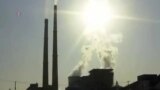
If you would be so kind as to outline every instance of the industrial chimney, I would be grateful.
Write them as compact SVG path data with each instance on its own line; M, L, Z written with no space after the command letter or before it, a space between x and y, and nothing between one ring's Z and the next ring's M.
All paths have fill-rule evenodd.
M53 22L54 26L53 24L53 55L52 60L53 58L53 63L52 66L53 64L52 69L52 85L54 89L54 90L58 90L58 60L57 47L57 5L54 5L54 16L53 20L54 18Z
M45 19L44 24L45 22L44 31L44 45L43 58L43 87L47 87L48 85L48 19Z

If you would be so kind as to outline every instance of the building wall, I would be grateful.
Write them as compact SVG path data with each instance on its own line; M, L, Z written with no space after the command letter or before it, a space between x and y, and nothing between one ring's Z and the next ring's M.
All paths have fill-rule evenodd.
M68 90L110 90L112 88L113 84L113 74L112 69L94 69L90 71L90 75L88 76L82 76L84 77L76 76L71 76L67 79L69 79L69 86L65 89Z

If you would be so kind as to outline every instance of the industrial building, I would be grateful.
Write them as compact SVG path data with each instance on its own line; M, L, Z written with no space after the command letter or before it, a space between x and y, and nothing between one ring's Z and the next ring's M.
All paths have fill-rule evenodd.
M152 74L147 74L141 75L137 77L137 81L127 85L123 87L118 84L118 82L116 82L115 86L113 83L113 77L114 73L113 73L112 69L94 69L90 71L90 75L88 76L70 76L68 79L68 87L66 87L66 90L160 90L160 75Z
M68 84L69 84L67 88L65 89L68 90L115 90L116 88L117 87L113 86L113 78L114 74L112 69L94 69L89 72L91 74L88 76L70 76L68 79Z
M143 74L145 75L141 75L137 77L137 81L124 87L123 86L123 90L160 90L160 74L159 76L155 74Z

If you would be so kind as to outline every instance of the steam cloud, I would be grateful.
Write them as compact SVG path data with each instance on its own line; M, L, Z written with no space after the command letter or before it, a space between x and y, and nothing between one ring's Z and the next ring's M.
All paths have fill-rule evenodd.
M95 52L100 62L100 66L102 66L99 68L108 69L113 69L115 65L115 58L118 53L118 49L115 45L116 43L120 43L122 40L122 34L116 34L109 32L105 32L105 29L104 32L92 32L86 33L87 38L89 43L90 44L86 46L86 45L82 47L82 57L80 61L76 67L74 69L71 75L72 76L81 76L83 70L87 67L89 63L92 59L92 55L94 51Z
M72 74L70 75L75 76L80 76L84 68L85 70L86 66L88 66L89 61L91 60L92 54L92 48L89 46L85 46L83 47L81 53L82 51L82 55L81 59L79 63L75 68Z

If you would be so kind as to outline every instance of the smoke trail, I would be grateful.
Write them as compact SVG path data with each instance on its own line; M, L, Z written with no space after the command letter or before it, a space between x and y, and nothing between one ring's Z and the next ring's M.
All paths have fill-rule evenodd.
M105 30L106 26L107 25L99 25L99 21L97 24L96 20L95 20L96 24L90 25L87 24L86 27L85 34L87 41L88 44L89 42L89 49L85 49L83 53L82 51L82 58L78 64L74 69L71 75L80 76L83 71L87 66L90 60L91 62L92 58L92 54L96 54L100 62L100 68L106 69L113 68L114 68L115 64L115 58L118 53L118 47L117 49L116 44L121 42L122 40L122 34L120 34L114 33L109 30ZM88 20L87 23L92 24L92 23L94 19L99 18L102 23L104 21L100 19L100 16L97 17L94 17L92 21L91 19L88 23ZM90 0L92 4L93 1L94 0ZM91 17L92 13L91 15L89 13L89 17ZM105 2L107 0L103 1ZM95 12L93 13L94 15L95 13ZM100 8L99 10L101 10ZM92 12L92 10L90 11Z
M108 31L101 29L103 30L97 29L99 30L93 30L86 35L86 37L90 38L88 40L88 41L93 49L92 51L94 51L91 53L96 52L97 56L99 59L101 68L107 69L108 68L114 68L115 62L115 58L118 53L118 49L115 45L116 43L120 43L122 40L122 34L116 33L112 33L112 32L108 30Z
M74 69L71 75L74 76L81 76L81 75L83 71L88 65L88 63L92 60L92 56L93 52L96 52L98 59L99 57L100 64L100 68L107 69L113 69L115 65L115 58L118 53L118 49L115 45L116 43L120 43L122 40L122 34L118 34L112 33L108 31L106 32L105 30L101 32L102 31L95 32L93 32L97 30L93 30L94 31L87 33L89 32L87 32L86 36L89 43L89 46L84 46L82 52L82 57L79 63Z
M83 47L81 53L82 51L82 56L80 62L78 64L74 69L71 75L72 76L81 76L83 69L85 69L88 65L89 61L91 60L92 54L92 48L89 46L85 46Z
M118 53L118 48L115 46L113 45L116 43L120 43L122 39L122 35L121 34L117 34L110 33L106 34L100 34L98 35L97 33L97 37L93 42L95 43L92 43L96 46L94 47L95 49L96 54L97 52L97 57L99 58L101 66L101 68L107 69L108 68L114 68L115 62L115 58Z

